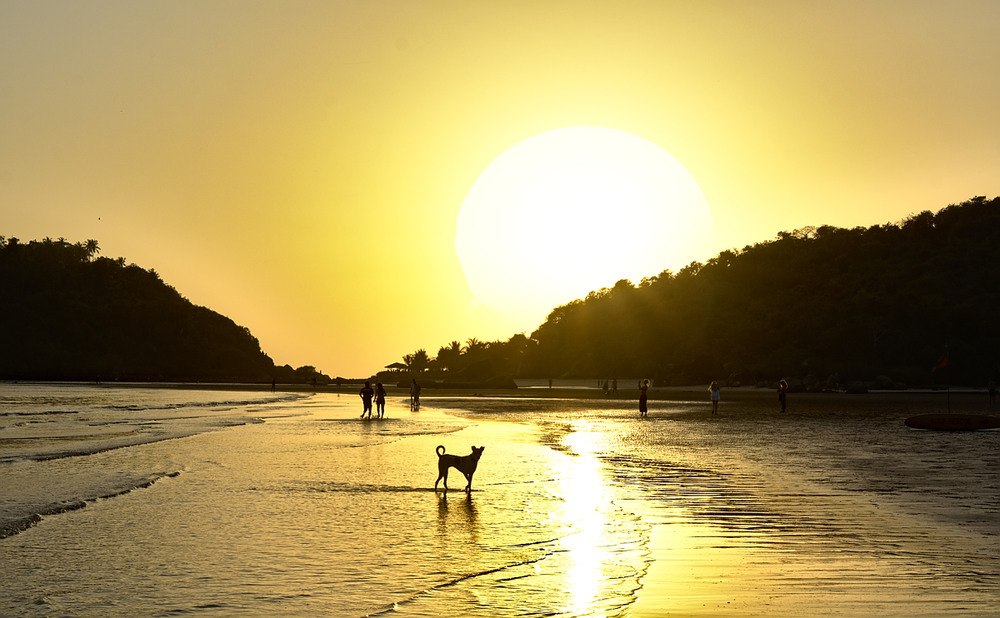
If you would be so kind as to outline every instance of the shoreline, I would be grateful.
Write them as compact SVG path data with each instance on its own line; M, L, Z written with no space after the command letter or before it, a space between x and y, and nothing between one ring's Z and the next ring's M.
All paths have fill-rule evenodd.
M908 415L965 413L1000 418L1000 405L990 403L987 388L959 387L954 389L871 390L865 393L850 393L842 391L789 392L787 416L818 413L828 414L881 406L904 407ZM617 394L606 394L599 388L562 387L492 388L437 388L425 386L420 400L424 403L464 400L495 401L589 401L596 405L638 409L638 389L620 389ZM357 396L361 383L345 383L340 386L285 384L272 385L239 383L149 382L110 382L0 381L0 386L88 387L102 389L150 389L287 394L307 397L313 395ZM774 407L774 413L779 416L776 389L751 386L722 388L719 416L740 415L742 404L752 407ZM708 384L683 386L651 387L647 393L650 402L696 405L696 414L700 414L700 405L710 408ZM388 397L406 400L410 390L392 385L385 385Z
M42 380L0 380L0 385L67 386L88 386L110 388L128 388L294 392L339 394L352 393L364 384L364 380L345 381L339 386L333 384L319 385L291 383L278 383L273 386L268 383L214 382L104 381ZM616 394L606 394L597 386L557 385L551 387L534 385L509 388L462 386L454 387L422 382L422 397L489 397L504 398L517 397L622 400L637 400L638 388L620 388ZM854 393L841 390L805 391L788 391L792 397L842 396L856 398L873 395L988 395L987 387L961 386L942 386L899 389L871 389L862 393ZM709 384L649 387L648 399L676 400L685 395L707 396ZM767 387L740 386L722 388L723 396L751 397L776 395L776 389ZM407 388L385 383L386 391L392 394L408 394Z
M770 389L725 389L719 415L711 415L707 392L696 386L664 391L675 400L651 407L649 420L633 417L634 397L556 399L430 391L424 410L410 411L403 390L394 389L385 422L358 423L359 402L353 386L299 398L302 415L286 416L289 407L279 403L275 419L85 458L24 465L23 478L57 480L80 497L78 480L64 474L73 469L102 484L143 462L151 472L179 472L143 490L93 502L5 540L9 564L20 565L19 555L39 559L35 546L106 551L98 578L125 584L89 599L48 593L54 581L76 584L93 575L58 557L30 571L17 566L19 594L30 599L40 591L59 604L47 613L85 613L112 598L123 608L198 611L179 591L195 590L196 602L249 613L348 614L345 607L387 607L398 602L403 612L482 616L466 600L473 597L512 613L528 604L562 616L626 604L632 616L879 614L901 616L942 614L987 615L996 580L994 494L997 434L932 434L908 430L900 421L908 410L945 405L924 393L838 397L834 394L797 395L783 416ZM472 494L433 492L435 445L464 451L469 443L488 446ZM199 400L205 395L108 391L98 396ZM240 586L250 572L255 580L252 597ZM445 573L427 573L427 563L447 565ZM120 408L108 426L134 413ZM376 513L378 525L357 529ZM158 411L166 419L190 416Z

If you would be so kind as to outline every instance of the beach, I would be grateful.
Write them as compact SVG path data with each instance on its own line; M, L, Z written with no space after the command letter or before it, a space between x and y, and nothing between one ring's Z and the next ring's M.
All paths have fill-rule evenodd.
M719 414L713 416L703 388L660 393L650 401L649 419L639 419L635 400L625 391L616 399L519 390L514 397L426 391L417 412L402 392L390 392L386 420L361 421L360 400L352 390L289 393L2 384L0 399L0 566L6 580L0 615L402 615L704 616L717 615L993 615L1000 606L1000 448L1000 431L932 433L904 427L907 415L943 411L944 394L790 395L788 413L779 413L773 390L724 388ZM438 444L459 455L486 446L468 495L462 475L452 469L447 493L435 490ZM985 411L980 393L952 394L947 404L956 410Z

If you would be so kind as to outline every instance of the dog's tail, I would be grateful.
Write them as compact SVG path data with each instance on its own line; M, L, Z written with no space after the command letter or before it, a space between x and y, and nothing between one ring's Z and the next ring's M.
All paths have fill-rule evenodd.
M437 454L439 458L445 453L445 448L443 445L439 445L436 449Z

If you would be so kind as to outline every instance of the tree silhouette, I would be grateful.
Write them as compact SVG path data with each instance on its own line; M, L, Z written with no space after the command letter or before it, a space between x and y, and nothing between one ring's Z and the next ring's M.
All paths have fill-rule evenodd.
M0 239L0 322L6 326L3 346L0 350L0 379L80 380L269 381L273 378L297 382L297 377L275 366L248 329L209 309L193 305L151 270L145 270L120 258L97 257L100 247L95 239L73 245L62 239L21 243L17 238Z
M748 383L776 381L779 377L800 378L821 386L886 375L915 384L938 379L928 372L944 343L949 345L951 379L980 384L1000 372L1000 208L1000 198L976 197L962 204L949 206L936 213L920 212L898 223L846 229L824 225L779 232L774 240L722 252L704 263L694 262L675 273L666 270L635 285L625 279L554 309L530 336L515 335L509 340L486 343L470 338L457 363L448 351L449 375L467 380L549 376L589 378L604 376L653 376L661 383L695 383L721 379Z
M454 340L446 346L442 346L438 351L436 359L443 370L451 372L460 370L462 366L461 362L462 358L462 347L460 341Z

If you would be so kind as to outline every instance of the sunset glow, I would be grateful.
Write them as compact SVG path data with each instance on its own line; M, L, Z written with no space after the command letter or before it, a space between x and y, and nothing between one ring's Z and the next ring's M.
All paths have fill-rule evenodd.
M807 226L865 226L894 222L976 196L1000 194L1000 113L999 3L771 2L474 3L454 2L197 3L184 0L170 3L3 3L0 8L0 222L5 238L98 240L103 255L154 270L187 298L247 327L277 364L313 365L331 376L366 377L420 347L433 351L451 340L501 340L536 327L549 308L625 278L638 279ZM557 155L533 161L527 151L572 127L602 127L656 154L597 148L606 159L573 160L590 152L563 145ZM670 156L691 173L711 210L661 206L679 185L663 173ZM507 221L488 220L496 235L469 232L468 209L531 195ZM493 174L520 156L514 184L486 190Z
M659 146L627 133L599 127L573 127L547 132L524 141L504 152L480 175L463 202L457 225L456 250L475 298L532 327L540 324L550 309L626 277L636 283L667 268L676 269L706 254L711 240L711 222L708 206L700 188L684 167Z

